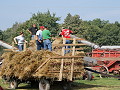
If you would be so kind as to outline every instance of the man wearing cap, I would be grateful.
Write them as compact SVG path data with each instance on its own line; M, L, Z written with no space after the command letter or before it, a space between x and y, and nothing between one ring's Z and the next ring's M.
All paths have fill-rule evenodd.
M42 36L42 31L44 30L44 26L40 26L40 31L39 29L36 33L36 40L37 50L41 50L41 48L44 48Z
M47 26L44 26L45 28L42 33L43 40L44 44L44 49L47 50L52 51L52 44L50 38L51 40L51 34L49 30L48 31Z

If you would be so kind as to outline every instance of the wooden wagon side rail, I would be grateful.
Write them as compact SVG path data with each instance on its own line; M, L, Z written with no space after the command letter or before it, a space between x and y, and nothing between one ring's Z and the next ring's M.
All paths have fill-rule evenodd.
M82 46L87 44L54 44L54 46Z
M71 44L65 44L66 40L66 38L63 38L63 44L59 44L58 46L62 46L61 49L62 47L62 51L61 55L55 56L50 57L43 62L37 69L35 72L36 72L40 69L41 69L49 63L51 64L48 64L53 66L53 68L56 66L52 65L55 63L53 62L57 60L57 63L59 63L54 65L58 65L58 68L56 69L50 69L49 71L49 68L47 73L51 75L55 74L53 73L58 73L54 75L57 75L57 79L58 81L62 81L65 76L65 74L69 73L68 76L66 76L68 80L72 81L72 80L76 73L78 74L82 73L81 72L80 68L79 70L73 68L76 68L75 64L76 65L83 65L81 64L77 64L82 62L78 59L80 58L81 59L84 57L82 56L75 56L76 46L76 45L80 45L81 46L86 44L76 44L76 38L71 39L73 40L73 43ZM66 50L70 50L64 47L67 45L67 46L71 46L73 47L69 49L72 51L72 55L68 56L66 56L65 51ZM82 50L82 48L77 48L79 51L79 49ZM67 69L64 68L66 68L65 66L67 65ZM82 54L84 53L82 52L81 52Z
M58 59L71 58L83 58L83 56L59 56L57 57L51 57L51 59Z

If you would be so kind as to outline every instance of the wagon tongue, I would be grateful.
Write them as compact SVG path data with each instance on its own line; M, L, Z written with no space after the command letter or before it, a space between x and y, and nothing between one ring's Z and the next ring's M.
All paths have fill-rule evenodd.
M100 74L105 76L110 77L118 78L120 81L120 76L116 76L107 74L100 72L99 72L95 70L90 69L92 68L86 67L84 69L95 73Z

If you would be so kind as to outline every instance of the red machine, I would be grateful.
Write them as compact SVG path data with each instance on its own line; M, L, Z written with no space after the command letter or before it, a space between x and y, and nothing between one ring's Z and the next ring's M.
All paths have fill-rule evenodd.
M115 74L119 74L120 72L120 50L118 49L94 49L94 51L93 49L91 54L92 56L91 57L97 60L97 65L91 68L95 69L93 70L98 70L102 72L108 72L106 73L111 72Z

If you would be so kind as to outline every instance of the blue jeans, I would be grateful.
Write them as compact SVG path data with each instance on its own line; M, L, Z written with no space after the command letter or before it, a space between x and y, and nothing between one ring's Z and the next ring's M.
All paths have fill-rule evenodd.
M35 40L35 35L32 35L31 38L31 40Z
M19 52L20 51L24 50L23 49L23 45L18 45Z
M36 40L37 50L41 50L41 48L44 48L43 42L38 42L40 41Z
M47 50L52 51L52 44L50 40L49 39L45 39L47 40L44 40L44 49L46 50L49 49Z
M71 44L71 41L70 40L66 40L66 43L64 44ZM70 50L66 50L65 51L65 54L70 52ZM68 48L69 49L71 47L69 46L65 46L65 49L67 49Z

